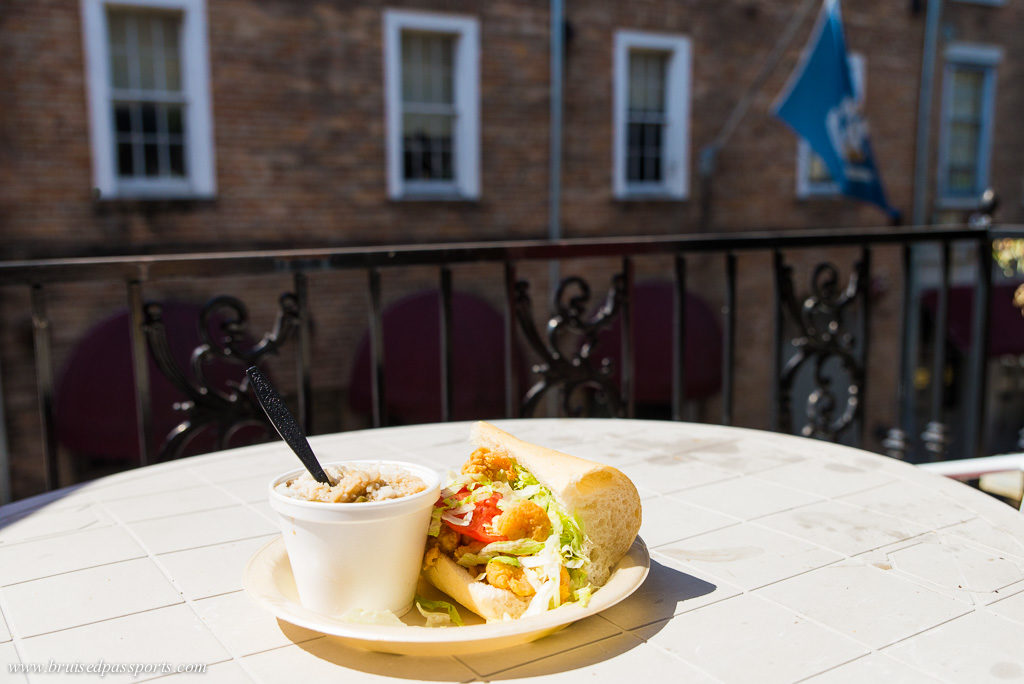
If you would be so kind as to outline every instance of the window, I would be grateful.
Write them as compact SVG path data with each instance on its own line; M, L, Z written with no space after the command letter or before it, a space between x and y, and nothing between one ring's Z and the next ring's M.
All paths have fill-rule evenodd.
M160 198L212 196L215 191L212 132L208 85L205 15L204 0L136 0L130 5L109 3L104 0L83 0L83 20L87 58L94 184L100 198Z
M479 55L478 26L476 19L428 13L387 10L385 14L384 30L387 145L387 173L389 196L398 199L476 199L480 193L479 168Z
M647 198L684 199L688 196L689 127L691 55L689 38L679 36L618 30L614 44L614 96L613 191L617 198Z
M943 208L972 208L976 206L980 195L988 185L988 169L992 135L996 66L1000 60L1000 51L996 48L955 43L947 47L942 102L942 126L939 150L938 173L938 204Z
M816 197L833 197L838 195L840 191L824 161L814 152L804 139L798 137L797 148L797 161L796 188L797 196L801 198ZM860 105L864 103L866 90L866 64L863 55L852 52L849 56L849 63L856 97Z

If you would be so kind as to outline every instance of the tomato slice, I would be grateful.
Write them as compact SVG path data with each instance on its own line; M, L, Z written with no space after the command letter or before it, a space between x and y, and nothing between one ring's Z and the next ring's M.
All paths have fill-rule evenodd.
M476 502L470 523L463 526L454 524L446 520L442 521L451 529L481 542L488 543L498 541L507 541L507 536L493 535L486 531L494 517L502 513L497 504L501 498L499 494L495 494L490 497ZM464 488L455 495L461 500L467 497L470 492Z

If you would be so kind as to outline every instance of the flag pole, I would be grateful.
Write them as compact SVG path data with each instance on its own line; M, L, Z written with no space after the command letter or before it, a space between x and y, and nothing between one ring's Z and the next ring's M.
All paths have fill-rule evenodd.
M714 173L716 169L718 153L728 141L745 115L756 96L778 65L796 35L797 31L819 0L804 0L803 4L796 11L761 68L731 112L725 123L712 142L701 149L698 167L700 179L700 211L699 228L702 233L709 229L711 221L711 209Z

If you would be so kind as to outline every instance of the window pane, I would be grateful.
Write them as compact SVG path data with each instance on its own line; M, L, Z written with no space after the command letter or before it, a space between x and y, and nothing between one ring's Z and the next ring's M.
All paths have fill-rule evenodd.
M184 153L184 147L180 144L171 144L169 147L169 162L171 175L180 177L185 175Z
M178 105L166 105L167 114L168 128L168 133L172 135L179 135L183 133L183 108Z
M131 89L181 91L180 59L180 35L182 20L182 14L118 8L110 8L107 13L111 60L111 82L115 88Z
M971 196L976 194L976 177L974 167L954 167L950 169L948 179L948 188L949 194Z
M154 135L158 133L157 120L157 105L150 103L146 103L141 106L142 133L149 135Z
M108 11L108 37L112 52L119 52L123 53L126 49L127 41L127 32L125 12L112 9Z
M953 165L973 165L977 160L980 126L971 123L955 122L951 124L950 136L949 163Z
M657 182L662 180L663 174L662 169L663 155L662 148L663 128L664 124L658 123L629 123L627 137L628 141L627 154L627 160L636 160L627 164L627 180L631 182Z
M118 174L122 176L130 176L134 174L133 155L133 151L131 143L121 143L117 144Z
M127 55L111 53L111 74L113 87L126 89L131 87L129 71L129 61Z
M953 73L953 86L952 111L953 117L976 120L981 117L981 101L984 79L984 71L962 67L958 67Z
M144 148L145 176L155 176L159 175L159 154L158 145L154 143L145 143Z
M454 102L452 79L454 43L455 37L450 35L405 31L402 35L402 81L403 101L409 103L450 104Z
M115 104L114 109L115 132L121 134L130 133L132 129L131 124L131 119L130 106L126 104Z
M638 115L645 114L664 115L664 102L665 76L668 54L664 53L647 51L631 51L629 57L630 63L629 106L630 112Z
M627 124L626 177L628 182L658 182L663 181L665 106L666 71L670 53L645 50L632 50L629 54L629 71Z
M827 166L824 162L821 157L813 152L810 152L808 170L808 180L812 183L831 183L833 180L830 172Z
M179 32L181 21L181 16L164 16L162 24L163 52L165 79L164 89L171 91L180 91L181 85L179 58Z
M165 89L169 91L181 91L181 82L180 65L177 56L166 58L164 63L165 77L166 84Z
M404 114L403 119L403 166L406 180L453 180L453 156L452 133L454 117L450 115L416 114Z
M154 34L159 31L159 18L146 14L140 14L136 19L137 29L137 42L139 73L139 87L148 90L157 89L156 64L156 59L154 42L156 37Z
M951 78L949 98L950 108L947 113L947 125L945 182L947 195L968 197L976 195L980 190L980 174L981 138L984 126L983 116L985 83L988 70L972 65L954 65Z

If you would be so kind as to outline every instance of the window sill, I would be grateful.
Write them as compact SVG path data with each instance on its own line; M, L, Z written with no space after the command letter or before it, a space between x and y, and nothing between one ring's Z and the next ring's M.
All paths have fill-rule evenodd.
M214 205L217 199L217 195L207 194L126 194L99 196L94 197L94 206L99 210L131 210L144 209L148 211L166 209L180 209Z
M979 208L980 204L980 192L978 197L947 197L937 199L935 205L937 210L975 210Z
M200 190L188 179L133 179L119 181L105 193L99 188L93 188L93 194L97 202L105 203L110 201L141 202L166 201L208 201L216 198L215 192Z
M839 200L847 197L838 191L808 191L796 194L796 199L802 202L823 200L830 201Z
M689 200L688 196L682 196L664 192L652 192L648 193L633 193L615 196L614 201L628 204L650 202L664 203L668 202L677 203L682 203Z
M480 198L462 195L457 193L408 193L400 196L391 197L390 201L401 204L404 203L419 203L423 202L432 203L439 203L480 204Z

